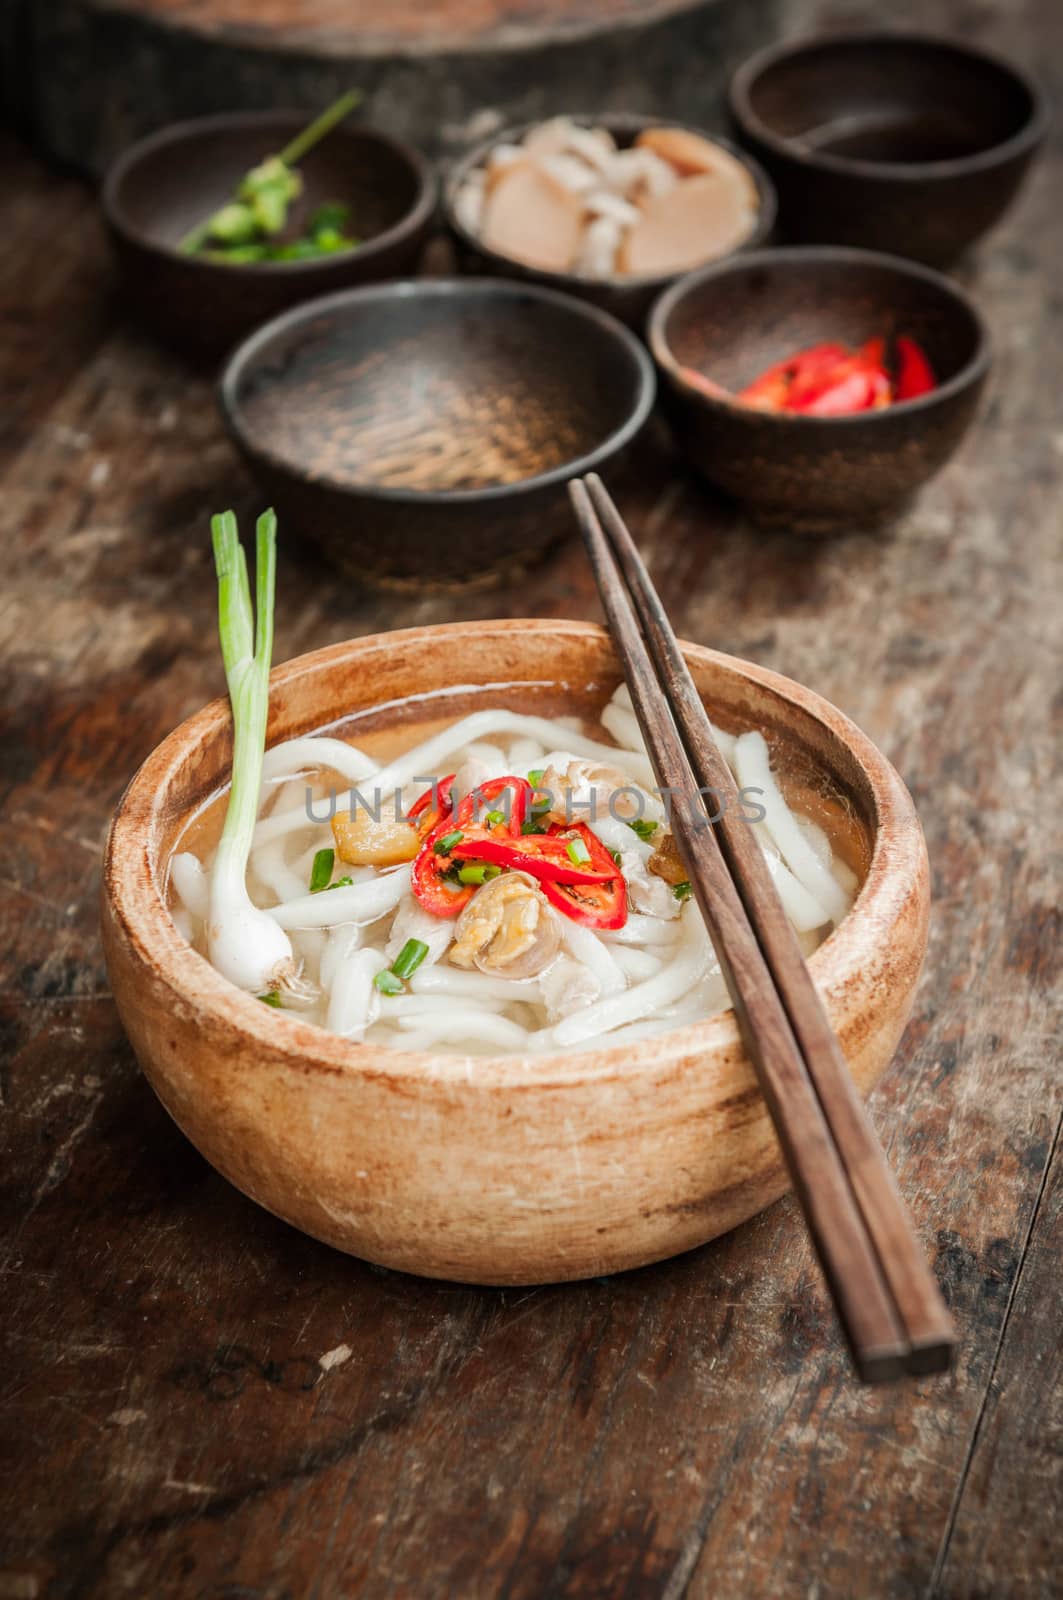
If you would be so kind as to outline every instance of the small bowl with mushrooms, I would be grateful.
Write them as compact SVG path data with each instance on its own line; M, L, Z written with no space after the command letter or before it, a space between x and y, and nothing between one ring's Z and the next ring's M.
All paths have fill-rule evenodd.
M773 226L776 206L772 184L756 161L724 139L691 126L638 115L576 115L512 127L471 151L453 170L444 189L444 215L464 269L521 278L561 288L640 328L656 295L685 271L765 242Z

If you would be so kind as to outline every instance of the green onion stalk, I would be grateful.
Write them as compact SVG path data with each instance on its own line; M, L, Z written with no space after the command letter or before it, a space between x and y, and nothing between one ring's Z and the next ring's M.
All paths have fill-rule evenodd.
M208 935L208 953L215 968L238 987L257 993L282 991L299 983L291 942L272 916L252 903L246 887L247 866L258 813L269 699L269 677L273 640L276 545L276 518L271 509L259 517L256 527L256 605L252 608L247 563L239 538L236 518L230 510L214 517L211 526L219 595L219 634L232 711L234 744L231 783L224 825L211 872Z

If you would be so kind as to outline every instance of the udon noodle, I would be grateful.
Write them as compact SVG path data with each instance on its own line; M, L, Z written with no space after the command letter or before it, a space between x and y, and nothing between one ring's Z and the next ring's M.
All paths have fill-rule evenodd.
M355 1041L404 1050L525 1054L623 1044L703 1018L729 1005L723 977L673 844L626 689L621 686L600 714L612 745L587 736L575 722L495 709L474 711L384 763L352 744L324 735L296 739L268 750L247 883L252 900L286 930L300 968L299 980L262 998ZM816 823L791 809L777 783L761 733L716 734L802 949L810 954L849 910L857 880ZM212 850L177 852L169 879L174 920L192 944L206 954Z

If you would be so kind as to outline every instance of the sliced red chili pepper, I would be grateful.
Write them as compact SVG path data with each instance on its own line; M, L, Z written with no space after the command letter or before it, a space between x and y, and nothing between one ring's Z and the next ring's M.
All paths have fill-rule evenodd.
M447 877L452 865L451 852L438 852L434 847L451 833L458 832L453 815L445 815L425 837L411 868L411 887L416 898L423 908L437 917L448 918L456 916L472 897L476 886L456 883Z
M825 416L846 415L872 408L875 404L876 390L873 374L861 366L851 364L848 369L840 368L837 378L812 400L796 408L802 415Z
M467 830L465 839L454 847L452 853L456 859L482 861L505 868L524 871L540 881L557 881L573 884L591 884L609 880L617 875L617 867L590 829L584 823L576 823L550 832L508 840L483 834L479 829ZM581 841L587 856L586 862L574 862L568 848L573 838Z
M455 815L455 824L459 827L483 823L487 814L499 810L505 818L505 828L515 834L519 833L531 807L533 792L527 779L509 775L486 781L472 791L460 802Z
M547 899L571 919L585 926L607 930L622 927L627 921L627 891L626 882L609 851L585 823L554 825L550 837L563 838L579 835L591 856L590 867L603 872L611 871L612 877L592 884L573 884L560 881L540 880L540 887Z
M423 837L434 828L441 818L449 815L452 809L452 787L456 774L450 774L438 780L410 806L407 815L407 820L415 825Z
M607 930L623 927L627 919L626 883L621 873L617 871L611 881L591 884L569 884L541 879L539 887L546 898L573 921L588 927Z
M776 411L791 409L795 402L818 391L828 379L831 371L839 360L845 360L849 353L839 344L823 343L771 365L737 396L742 402L755 408Z
M938 384L932 367L925 353L915 340L905 335L899 335L895 341L897 360L897 377L893 397L898 401L913 399L934 389Z
M486 782L462 799L456 810L443 815L425 835L411 871L411 887L419 903L433 915L444 918L456 916L472 897L477 886L457 884L449 875L455 862L452 850L440 852L435 847L452 832L480 842L495 841L512 843L527 815L533 793L527 780L514 776L506 776ZM488 824L485 817L494 810L500 811L503 821ZM445 784L449 800L453 777L440 781L441 792ZM474 858L486 859L473 850Z

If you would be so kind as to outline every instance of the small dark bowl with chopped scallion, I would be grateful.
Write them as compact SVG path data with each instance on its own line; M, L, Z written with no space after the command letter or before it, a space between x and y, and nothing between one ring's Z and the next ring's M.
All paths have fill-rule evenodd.
M254 328L299 302L342 288L381 281L414 270L434 221L438 189L430 165L416 149L351 119L334 128L299 161L301 192L291 201L282 231L266 245L234 236L226 248L189 250L188 243L205 221L227 206L245 175L282 150L309 125L313 111L222 114L174 125L140 142L119 157L105 180L101 201L122 275L125 303L163 340L194 360L216 360Z

